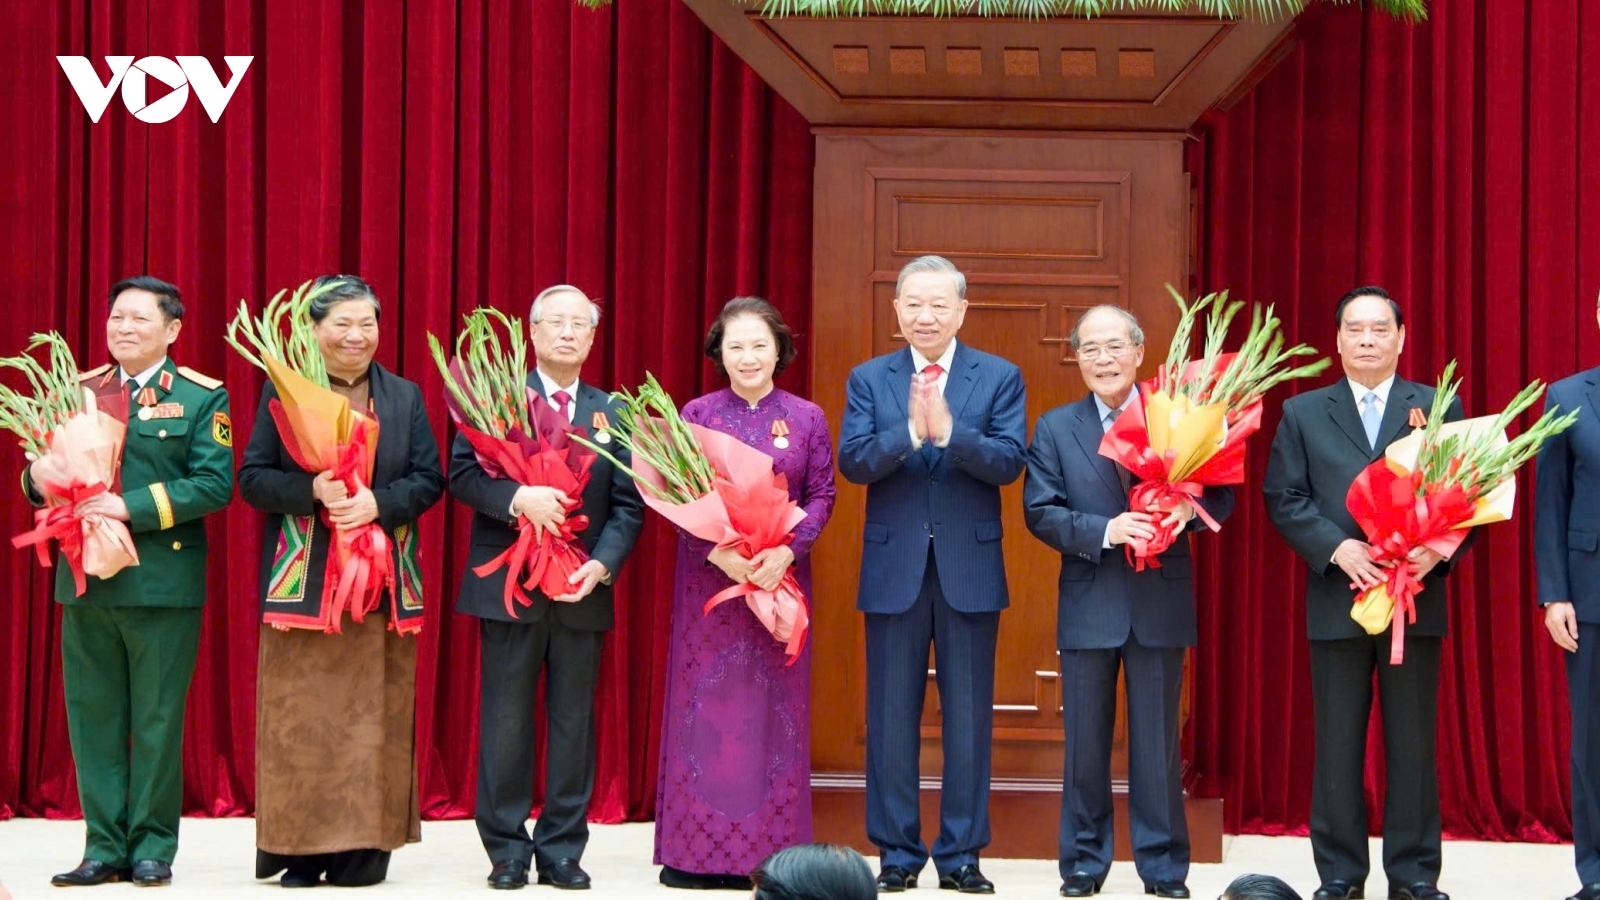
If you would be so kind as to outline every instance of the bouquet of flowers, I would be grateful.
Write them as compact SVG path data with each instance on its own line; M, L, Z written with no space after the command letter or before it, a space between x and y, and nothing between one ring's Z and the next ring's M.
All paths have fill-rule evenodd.
M1443 420L1460 388L1453 360L1441 374L1429 413L1423 418L1420 410L1411 410L1412 434L1388 445L1384 457L1361 472L1347 493L1347 508L1366 534L1376 562L1389 563L1384 581L1359 593L1350 614L1369 634L1379 634L1393 622L1390 664L1403 662L1405 625L1416 617L1415 598L1423 586L1409 557L1414 548L1426 547L1448 560L1456 552L1472 526L1511 519L1514 507L1516 470L1536 456L1544 441L1570 427L1578 416L1576 410L1559 417L1547 411L1530 428L1512 440L1506 437L1506 427L1540 398L1545 386L1537 380L1527 386L1497 415L1447 422Z
M254 319L244 301L227 329L226 340L248 362L266 371L279 395L268 405L285 447L297 464L312 474L330 471L352 497L371 482L380 425L368 411L353 409L347 398L330 389L325 366L314 336L309 311L313 299L344 284L336 281L312 290L309 280L288 297L281 289ZM378 607L384 591L393 588L395 580L392 542L377 521L352 528L335 527L325 509L322 517L333 532L321 605L314 621L268 611L263 620L281 630L300 626L338 634L346 610L357 624ZM395 610L389 627L404 633L420 629L420 619L403 623Z
M1260 428L1262 395L1283 381L1319 375L1331 362L1325 358L1306 365L1290 366L1292 359L1316 353L1304 344L1287 347L1272 307L1253 306L1250 328L1238 352L1221 352L1230 325L1244 301L1229 302L1227 292L1206 295L1190 305L1170 284L1167 288L1182 312L1166 358L1155 378L1138 384L1142 402L1130 405L1108 430L1099 448L1100 455L1113 459L1142 480L1130 490L1129 509L1153 511L1158 519L1152 539L1130 541L1124 546L1128 561L1138 570L1160 567L1158 555L1172 545L1183 525L1166 525L1163 517L1185 500L1212 531L1220 527L1198 502L1206 487L1243 483L1245 471L1245 441ZM1199 359L1189 359L1191 336L1201 312L1208 314L1204 355Z
M473 570L480 577L507 566L504 597L507 613L516 618L516 605L531 606L528 590L537 588L551 598L571 593L570 578L589 558L578 536L589 524L586 516L576 514L596 456L574 440L583 433L528 385L529 370L522 322L493 309L479 308L467 314L454 348L454 360L447 359L443 345L432 333L428 335L431 352L446 386L446 403L453 421L472 446L480 464L490 476L508 478L523 485L551 487L567 495L565 520L553 533L520 516L518 541L503 554ZM503 348L495 323L506 331L507 342Z
M636 395L620 390L616 395L624 404L616 422L604 431L631 453L633 468L624 465L599 445L589 445L635 479L645 503L682 530L722 548L732 548L747 558L791 541L794 529L807 515L790 497L786 475L774 472L771 457L732 436L683 421L673 401L649 373ZM791 569L771 592L751 583L737 584L706 600L704 614L724 602L743 596L749 609L775 638L784 644L790 666L802 654L809 627L808 602Z
M74 510L84 500L116 489L126 430L126 398L120 409L100 410L94 391L82 385L72 352L59 333L35 334L24 354L0 360L0 367L22 371L34 393L30 395L0 385L0 426L17 435L32 467L33 483L47 504L35 513L35 528L12 539L13 547L33 546L42 566L52 566L47 550L49 540L56 540L73 576L77 596L85 594L87 574L104 579L140 562L126 523L95 514L80 516ZM48 368L31 354L40 347L48 347Z

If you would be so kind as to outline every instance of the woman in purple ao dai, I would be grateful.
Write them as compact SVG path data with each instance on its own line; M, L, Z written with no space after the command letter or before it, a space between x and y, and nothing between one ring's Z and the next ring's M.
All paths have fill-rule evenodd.
M705 601L738 582L774 585L792 563L798 583L810 598L809 550L831 514L835 496L832 439L820 407L774 386L773 380L795 356L792 334L775 308L763 299L748 297L730 300L709 330L705 352L730 386L691 401L681 411L686 421L727 433L773 457L774 469L787 477L790 495L806 513L788 544L748 558L685 534L680 536L674 590L656 812L655 863L662 865L661 884L683 888L749 887L748 873L775 850L812 840L809 734L810 650L788 666L784 646L766 630L741 599L725 602L706 614Z

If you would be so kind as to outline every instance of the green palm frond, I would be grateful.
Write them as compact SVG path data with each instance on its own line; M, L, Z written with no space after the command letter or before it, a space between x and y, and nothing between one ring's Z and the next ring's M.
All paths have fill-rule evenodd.
M1210 16L1227 19L1277 20L1299 14L1311 0L762 0L761 12L768 17L849 17L869 15L886 15L1011 17L1030 19L1059 18L1091 18L1124 12L1177 11L1196 9ZM1369 2L1376 8L1404 21L1417 22L1426 18L1426 0L1321 0L1332 3ZM610 0L577 0L582 5L593 10L609 4Z

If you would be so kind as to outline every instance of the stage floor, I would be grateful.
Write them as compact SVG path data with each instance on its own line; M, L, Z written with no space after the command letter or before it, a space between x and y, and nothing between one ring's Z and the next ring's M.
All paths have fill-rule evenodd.
M1444 850L1445 870L1441 885L1456 900L1498 900L1509 897L1530 900L1558 900L1577 889L1571 845L1544 845L1447 842ZM253 820L185 819L172 887L146 898L266 897L278 889L276 881L253 881ZM388 882L368 890L397 898L483 893L488 867L471 821L423 823L423 842L396 852ZM76 865L82 850L82 822L14 819L0 823L0 881L18 898L58 896L48 883L51 875ZM591 898L683 897L706 896L697 892L670 891L656 883L657 869L651 865L654 826L647 824L595 826L584 864L596 881ZM1307 898L1317 885L1308 842L1305 838L1230 837L1223 865L1194 865L1189 882L1195 898L1213 899L1238 874L1264 871L1285 878ZM984 860L983 871L997 883L997 895L1042 898L1058 896L1060 882L1054 862L1031 860ZM1130 864L1116 863L1102 896L1143 896L1142 887ZM128 885L107 885L85 896L91 897L124 896L136 890ZM1369 898L1386 897L1383 875L1376 871L1367 883ZM951 896L936 891L931 865L921 890L922 896ZM555 895L551 888L529 887L543 897ZM1373 841L1373 860L1381 859L1378 841ZM741 896L725 891L710 896Z

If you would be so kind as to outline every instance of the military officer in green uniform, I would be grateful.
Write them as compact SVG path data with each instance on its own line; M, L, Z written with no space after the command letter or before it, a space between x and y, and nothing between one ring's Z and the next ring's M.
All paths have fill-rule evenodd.
M204 517L228 505L235 485L228 397L220 382L173 364L167 350L181 332L183 308L177 287L150 276L137 276L112 286L105 341L115 362L82 374L82 383L93 388L103 405L126 403L128 426L117 491L79 503L79 513L99 513L128 523L140 561L108 579L90 578L86 592L78 597L68 566L58 564L54 599L63 606L62 655L67 720L87 834L84 861L75 870L53 877L57 886L83 886L130 880L145 887L170 883L182 802L181 748L186 698L195 666L206 590L207 544ZM25 469L22 488L34 504L44 502Z

